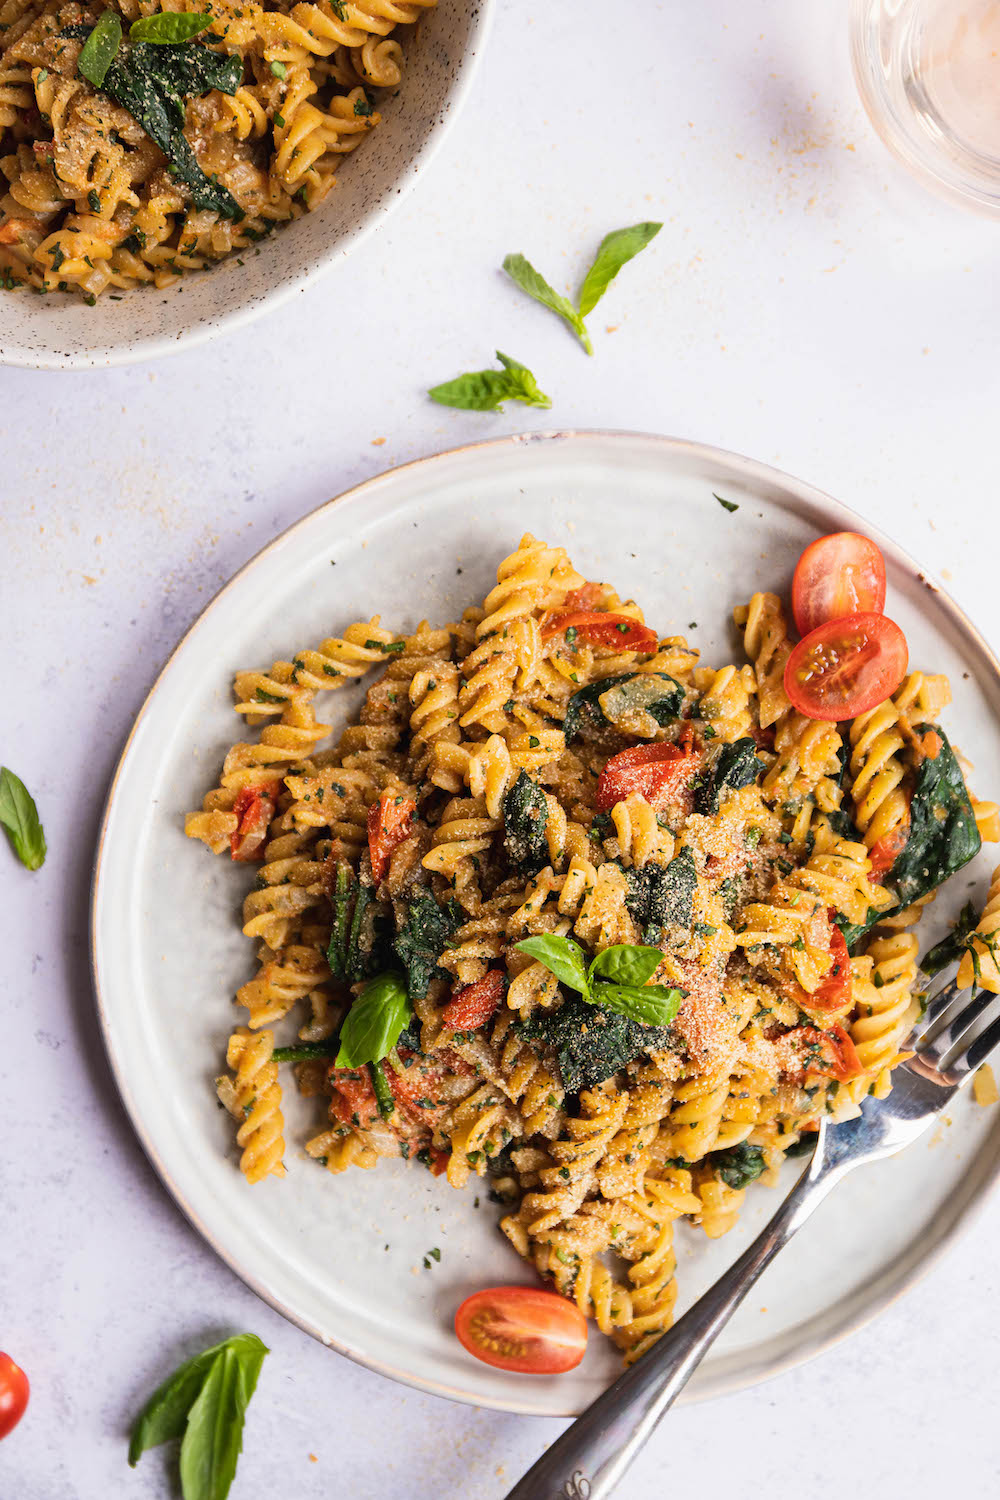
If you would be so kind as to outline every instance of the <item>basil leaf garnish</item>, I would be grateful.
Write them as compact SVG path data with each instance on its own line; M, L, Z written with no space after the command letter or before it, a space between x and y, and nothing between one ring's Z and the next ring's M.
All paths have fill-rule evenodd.
M625 264L643 250L660 231L662 224L655 222L642 222L609 233L601 243L594 261L586 275L579 294L579 314L584 318L591 312Z
M179 13L164 11L142 18L132 24L129 31L130 40L158 45L183 43L198 35L211 25L212 17L210 13Z
M635 988L600 982L596 982L592 987L589 997L592 1004L598 1007L614 1011L644 1025L655 1027L664 1027L670 1024L677 1014L683 994L680 990L657 985L648 985Z
M516 949L541 962L562 982L585 996L589 996L589 982L584 951L574 940L558 935L540 935L523 940L515 945Z
M596 956L590 966L589 977L592 981L595 977L628 987L640 987L645 985L659 966L663 955L659 949L651 946L629 945L615 945L604 950Z
M413 1013L402 975L386 972L369 981L354 1002L341 1028L340 1045L334 1065L339 1068L359 1068L365 1064L379 1062L395 1045Z
M551 399L541 391L533 373L520 363L496 350L496 356L504 367L500 372L490 369L465 373L448 382L435 386L428 391L429 397L439 404L466 410L487 411L500 411L505 401L515 400L531 406L551 408Z
M158 1387L137 1418L132 1431L127 1461L134 1468L143 1452L170 1440L182 1438L181 1466L185 1500L224 1500L232 1481L241 1444L245 1410L254 1391L267 1347L253 1334L240 1334L208 1349L182 1364Z
M4 827L12 847L20 860L31 871L37 870L44 862L47 850L45 838L35 802L20 779L5 766L0 771L0 824Z
M117 12L109 9L104 11L87 38L80 52L77 65L79 74L99 89L103 86L107 73L121 45L122 35L121 21Z
M588 354L593 354L593 348L583 318L567 297L557 293L522 254L508 254L503 261L503 268L517 286L529 296L561 317L579 338Z

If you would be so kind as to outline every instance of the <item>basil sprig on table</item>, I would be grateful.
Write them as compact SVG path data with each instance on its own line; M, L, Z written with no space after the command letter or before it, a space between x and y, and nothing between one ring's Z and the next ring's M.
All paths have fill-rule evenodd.
M565 985L581 994L584 1000L596 1007L617 1013L646 1026L665 1027L676 1017L684 991L647 983L663 959L659 949L640 945L616 945L602 950L587 967L585 952L574 940L562 936L542 935L523 940L515 945L518 950L542 963Z
M30 870L35 871L43 864L46 854L46 841L35 802L21 780L4 766L0 771L0 824L4 827L11 845L18 858Z
M133 1426L127 1459L133 1468L146 1450L174 1439L181 1439L180 1474L183 1500L225 1500L233 1481L241 1448L246 1409L256 1387L262 1363L269 1349L253 1334L240 1334L208 1349L181 1365L153 1394Z
M551 408L551 399L541 391L533 373L520 363L498 350L495 355L504 368L500 371L489 369L466 373L430 389L428 394L436 403L461 409L483 411L500 411L505 401L516 400L531 406Z
M576 307L566 296L556 292L522 254L510 254L504 259L503 268L519 288L535 300L561 317L577 336L588 354L593 354L593 347L584 320L594 308L624 265L644 249L662 228L662 223L643 222L609 233L603 240L581 286Z
M227 56L191 40L211 21L202 14L191 16L161 14L143 19L131 28L129 44L122 45L121 23L117 13L107 9L93 27L79 22L63 28L60 36L85 40L76 66L82 77L130 112L169 159L171 175L188 185L195 206L236 221L245 217L244 211L226 187L204 173L184 132L186 99L215 89L232 96L242 83L244 66L241 56Z

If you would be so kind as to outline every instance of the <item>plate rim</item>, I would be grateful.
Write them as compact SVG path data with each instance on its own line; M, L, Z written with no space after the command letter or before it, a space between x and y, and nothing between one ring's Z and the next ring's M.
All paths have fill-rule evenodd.
M536 1417L576 1417L580 1412L558 1407L542 1411L512 1397L481 1398L451 1384L414 1375L325 1334L307 1315L294 1312L264 1283L239 1263L238 1251L229 1252L205 1224L172 1177L143 1122L116 1045L101 985L99 931L101 884L111 814L118 786L143 722L160 687L184 647L213 610L271 550L333 508L364 501L372 490L482 452L488 464L491 453L523 447L606 443L645 447L668 458L700 459L740 471L743 480L794 490L799 504L805 501L842 517L904 559L914 578L935 594L958 630L978 648L1000 687L1000 660L976 625L909 551L855 510L819 488L769 464L718 446L656 433L608 428L554 428L483 439L424 455L367 477L317 506L271 537L222 585L187 627L160 667L136 715L115 764L103 804L91 880L88 919L89 968L104 1047L118 1096L145 1154L165 1190L197 1233L250 1290L282 1317L324 1345L369 1370L429 1394L482 1409ZM720 1371L678 1398L680 1403L710 1400L758 1385L809 1361L866 1326L927 1275L951 1244L970 1226L1000 1182L999 1151L992 1165L964 1177L964 1200L944 1227L929 1226L918 1259L907 1249L890 1261L880 1279L886 1283L869 1304L831 1332L817 1332L762 1367L759 1363L741 1372ZM822 1320L822 1313L807 1320L805 1328Z

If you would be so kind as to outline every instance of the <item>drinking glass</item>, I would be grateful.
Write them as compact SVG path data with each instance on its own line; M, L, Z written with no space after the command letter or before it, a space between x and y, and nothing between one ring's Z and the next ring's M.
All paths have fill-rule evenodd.
M862 102L882 140L924 182L952 200L994 216L1000 215L1000 0L851 0L850 31L852 62Z

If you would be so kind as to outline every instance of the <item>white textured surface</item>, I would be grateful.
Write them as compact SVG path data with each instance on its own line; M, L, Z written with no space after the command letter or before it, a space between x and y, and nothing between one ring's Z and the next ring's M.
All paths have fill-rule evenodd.
M571 33L564 6L503 2L479 94L423 187L377 239L315 290L256 327L170 363L92 375L0 371L0 432L5 464L0 632L6 669L0 756L28 780L45 817L51 856L36 877L4 858L5 1042L0 1061L9 1143L0 1172L0 1344L25 1363L35 1385L29 1416L0 1449L2 1500L170 1496L170 1458L155 1452L129 1475L123 1435L141 1397L186 1352L232 1329L253 1328L271 1345L233 1494L497 1500L561 1424L472 1412L397 1388L332 1356L262 1306L193 1235L153 1178L113 1094L92 1014L85 937L87 884L103 790L131 718L169 648L217 586L275 531L358 478L405 458L520 426L616 426L672 432L745 451L816 483L864 512L924 559L995 642L1000 634L994 575L996 230L912 188L872 136L851 93L840 0L731 0L701 7L577 0ZM621 1489L632 1500L695 1484L704 1500L790 1487L807 1494L845 1467L859 1490L895 1499L934 1496L954 1475L954 1443L925 1439L959 1434L963 1491L985 1496L997 1490L994 1349L1000 1199L921 1288L825 1359L752 1392L673 1415ZM495 269L506 250L523 249L556 281L570 281L604 230L642 216L665 218L660 240L622 278L595 317L597 357L589 362L557 323L509 289ZM553 412L475 418L425 404L425 385L486 362L495 345L531 364L556 403Z

